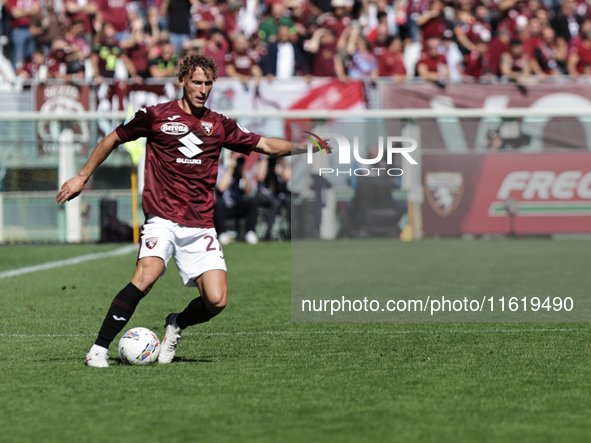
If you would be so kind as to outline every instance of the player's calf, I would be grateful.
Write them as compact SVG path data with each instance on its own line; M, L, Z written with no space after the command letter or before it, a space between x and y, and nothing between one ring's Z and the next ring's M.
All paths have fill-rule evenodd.
M101 327L97 339L92 347L86 357L86 365L94 367L107 367L107 353L110 344L121 330L125 327L135 310L141 299L145 296L144 292L137 288L133 283L129 283L125 288L121 290L113 300Z
M172 313L168 315L166 319L164 340L162 340L160 352L158 359L159 363L164 364L172 362L175 355L177 346L179 341L182 337L182 330L190 326L206 322L221 312L225 306L225 296L223 299L223 307L220 300L217 307L215 308L216 312L212 312L206 305L202 297L198 297L192 301L182 313L178 314Z

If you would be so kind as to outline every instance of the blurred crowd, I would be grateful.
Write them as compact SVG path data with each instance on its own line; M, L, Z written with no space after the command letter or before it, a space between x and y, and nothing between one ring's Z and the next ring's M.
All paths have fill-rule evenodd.
M2 0L0 31L4 63L0 63L0 74L7 78L85 80L100 83L109 78L127 79L141 84L146 78L174 77L179 59L190 53L204 53L216 59L220 68L219 76L235 77L245 82L255 79L286 79L296 76L338 77L343 83L352 78L375 82L377 77L388 77L397 82L417 76L436 82L487 80L502 76L511 80L524 81L562 75L578 76L591 73L591 9L585 0L254 0Z

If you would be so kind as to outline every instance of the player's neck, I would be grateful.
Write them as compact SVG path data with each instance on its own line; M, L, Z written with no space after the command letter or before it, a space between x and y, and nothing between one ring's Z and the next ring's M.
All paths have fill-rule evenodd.
M206 109L205 106L198 108L194 106L187 100L183 97L177 100L178 107L179 106L183 111L196 117L199 118L204 114Z

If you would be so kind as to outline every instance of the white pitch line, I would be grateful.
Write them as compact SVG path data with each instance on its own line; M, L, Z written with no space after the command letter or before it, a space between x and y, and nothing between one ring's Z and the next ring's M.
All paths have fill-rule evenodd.
M591 329L581 328L576 328L538 329L532 328L530 329L505 329L483 330L407 330L393 331L371 330L365 331L361 330L355 331L274 331L237 332L233 333L229 332L204 332L184 333L183 336L227 336L250 335L308 335L317 334L321 335L328 334L414 334L456 334L471 333L475 334L498 333L546 332L586 332L591 331ZM98 334L0 334L0 337L29 338L45 338L68 337L94 337Z
M125 255L133 251L137 251L137 245L129 245L111 251L84 255L63 260L53 261L38 265L20 268L0 273L0 279L12 277L34 272L42 271L66 266L78 264L83 262L118 256Z

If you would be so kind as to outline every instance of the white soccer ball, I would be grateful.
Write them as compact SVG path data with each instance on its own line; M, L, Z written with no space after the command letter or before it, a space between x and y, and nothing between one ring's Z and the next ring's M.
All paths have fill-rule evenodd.
M160 350L160 343L156 334L147 328L138 327L128 330L121 338L118 345L119 354L123 362L133 365L146 365L155 362L158 358Z

